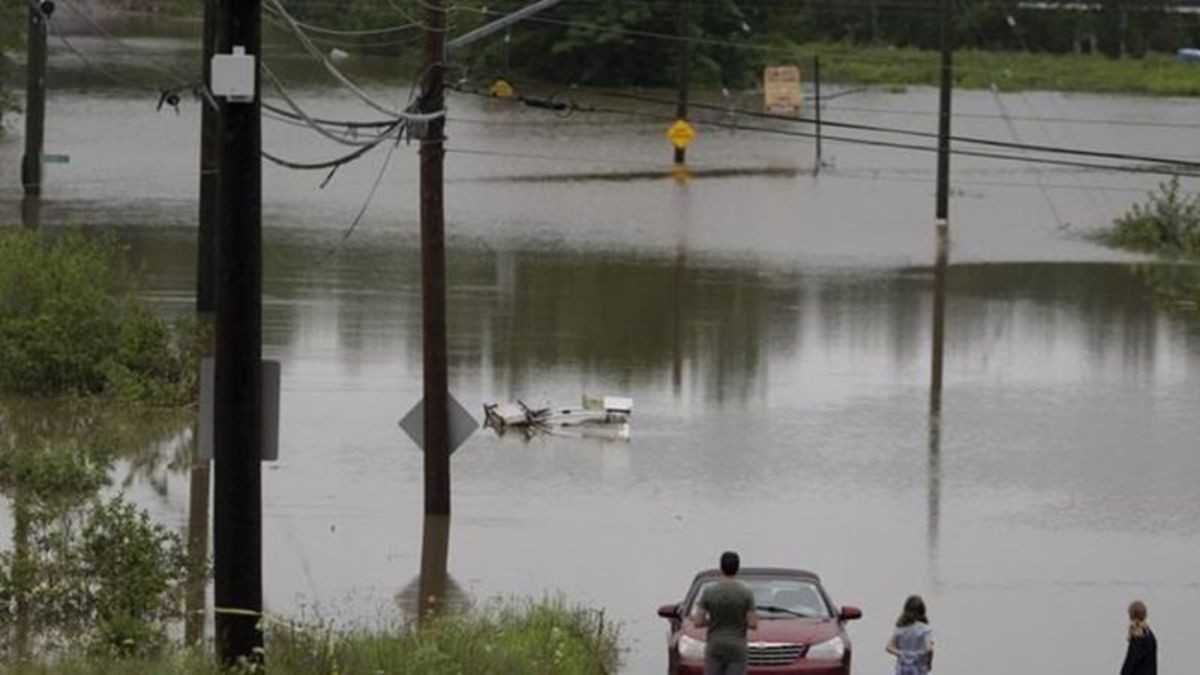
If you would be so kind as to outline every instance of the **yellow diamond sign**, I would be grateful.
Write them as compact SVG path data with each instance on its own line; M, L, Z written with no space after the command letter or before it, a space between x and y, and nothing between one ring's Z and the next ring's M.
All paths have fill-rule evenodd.
M509 82L502 78L497 78L491 86L488 93L493 97L498 98L511 98L515 95L515 91L513 87Z
M666 135L677 148L683 149L687 147L695 137L696 133L693 127L685 120L678 120L669 128Z

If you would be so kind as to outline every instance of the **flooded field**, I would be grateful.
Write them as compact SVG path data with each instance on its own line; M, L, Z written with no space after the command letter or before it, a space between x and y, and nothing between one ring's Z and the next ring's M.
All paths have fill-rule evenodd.
M811 141L704 127L690 153L697 177L683 186L663 174L670 156L661 124L636 117L575 115L566 120L504 102L459 95L451 99L448 211L452 393L478 416L485 402L518 398L576 403L583 394L624 394L636 400L630 441L614 442L556 436L525 440L481 430L453 457L454 515L446 539L423 529L421 457L396 423L421 395L416 148L399 146L359 227L340 244L385 160L383 150L326 177L265 168L264 353L283 362L281 461L264 470L265 586L269 611L287 615L313 605L347 623L410 609L420 596L423 538L426 576L442 574L464 601L555 593L594 605L624 625L630 674L664 671L666 626L654 609L683 595L692 574L732 547L751 565L803 566L820 573L836 601L863 607L866 617L852 626L857 673L885 672L888 629L908 593L925 594L938 641L938 669L952 674L1113 672L1124 652L1124 604L1138 596L1149 604L1165 672L1183 672L1193 661L1185 641L1200 628L1200 418L1200 332L1155 305L1146 261L1098 247L1083 234L1111 220L1155 185L1156 177L1085 173L966 158L957 160L946 305L945 382L940 436L930 434L929 394L933 270L933 155L828 143L829 167L814 177ZM49 237L73 223L115 232L165 312L190 312L194 281L198 108L156 112L154 97L132 89L86 89L70 54L56 50L46 151L71 155L69 165L48 167L40 229ZM1200 143L1194 101L967 91L957 96L962 134L1171 156ZM933 129L935 93L917 88L901 94L864 92L832 101L827 117ZM18 117L0 144L0 222L20 222ZM132 493L169 523L186 524L188 477L173 473L162 490L137 482ZM266 122L264 149L307 161L337 154L298 128ZM322 82L296 81L302 101L324 116L369 117ZM167 61L191 57L177 42L163 39L140 46ZM1119 120L1151 127L1033 121L1028 117ZM409 87L381 80L374 87L388 101L404 101ZM0 533L11 529L0 504Z

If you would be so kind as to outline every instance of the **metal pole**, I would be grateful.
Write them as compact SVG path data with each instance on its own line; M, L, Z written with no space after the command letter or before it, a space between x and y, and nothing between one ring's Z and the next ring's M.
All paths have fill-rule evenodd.
M44 141L47 49L47 17L37 2L29 2L27 31L27 63L25 137L25 146L21 172L22 184L26 195L37 196L41 194Z
M819 55L814 55L813 60L814 94L815 138L815 145L816 163L814 169L814 175L819 174L822 167L822 119L821 82L820 59Z
M197 256L196 309L204 340L203 357L211 357L213 353L212 325L215 308L215 232L217 216L217 112L206 97L202 105L199 192L199 218ZM209 539L210 479L211 469L209 461L194 457L191 469L188 528L189 579L186 600L185 643L192 646L202 643L205 635L206 617L207 560ZM210 64L215 51L217 20L216 0L205 0L201 69L204 88L211 90ZM200 434L197 426L195 438Z
M262 562L261 482L262 432L261 311L261 114L256 76L256 92L251 102L220 101L217 120L218 190L216 307L217 311L214 425L215 454L214 555L217 654L221 662L228 666L243 658L255 663L261 660ZM216 51L230 54L237 45L257 59L261 55L260 0L217 0L218 17Z
M941 80L939 122L937 196L936 218L939 229L948 227L950 152L952 91L953 85L953 0L942 0L941 45Z
M682 38L680 45L680 63L678 99L676 119L686 121L688 117L688 104L690 84L691 60L691 31L693 16L693 0L681 0L682 5L680 15L680 34ZM674 164L683 166L686 162L686 148L676 146L674 150Z
M448 398L444 213L444 116L427 123L421 140L420 159L424 387L425 515L449 515L451 504L448 417ZM424 83L419 107L423 113L434 113L443 110L445 104L444 71L446 12L444 0L425 0L426 54Z

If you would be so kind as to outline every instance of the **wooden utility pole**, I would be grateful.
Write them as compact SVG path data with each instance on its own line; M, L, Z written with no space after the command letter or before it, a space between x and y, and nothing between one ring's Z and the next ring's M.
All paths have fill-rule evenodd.
M948 228L950 151L952 108L953 70L953 10L954 0L942 0L941 43L941 76L939 122L937 192L936 218L939 229Z
M936 221L937 253L934 278L934 287L929 424L928 544L931 555L937 551L940 521L940 497L942 402L949 231L948 215L949 203L950 142L952 115L953 65L953 12L954 0L942 0L941 43L941 77L939 125Z
M211 357L213 352L213 317L215 310L215 234L217 215L217 111L213 106L214 100L211 96L211 62L214 54L217 29L217 0L205 0L202 42L202 83L206 91L201 108L201 133L196 291L196 310L204 342L202 357ZM192 461L189 494L188 544L189 575L186 599L185 642L193 647L204 641L206 621L205 600L206 596L211 472L210 460L196 457ZM199 439L199 426L193 438Z
M816 161L814 169L814 175L819 174L823 164L822 134L823 130L822 125L821 77L820 64L820 59L819 55L814 55L813 62L814 102L815 132L815 149Z
M691 67L692 55L691 51L693 12L693 0L680 0L681 4L679 17L680 25L679 31L681 38L680 45L680 67L678 81L678 96L676 120L687 121L689 112L689 100ZM686 162L686 147L675 146L674 153L674 164L683 166Z
M35 197L41 194L45 115L47 48L47 23L49 16L40 3L31 0L29 4L27 30L27 70L25 112L25 147L22 161L21 176L23 188L26 195Z
M449 515L451 506L446 323L446 307L444 198L445 116L439 116L424 123L420 146L423 342L425 515ZM423 0L425 11L426 44L425 73L419 109L423 114L434 114L443 110L445 104L446 12L444 0Z
M254 92L248 101L218 100L217 132L216 309L216 352L214 402L214 554L217 656L224 665L231 665L242 659L261 661L262 561L261 464L263 438L261 344L261 126L258 67L255 63ZM261 56L260 0L217 0L216 53L231 54L239 47L256 60Z

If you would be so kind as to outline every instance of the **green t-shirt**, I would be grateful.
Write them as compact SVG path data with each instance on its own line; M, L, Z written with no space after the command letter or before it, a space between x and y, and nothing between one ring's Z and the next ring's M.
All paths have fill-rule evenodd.
M743 662L747 660L747 615L756 608L752 592L740 582L730 579L721 579L705 589L698 603L700 610L706 613L708 618L706 657L726 662Z

